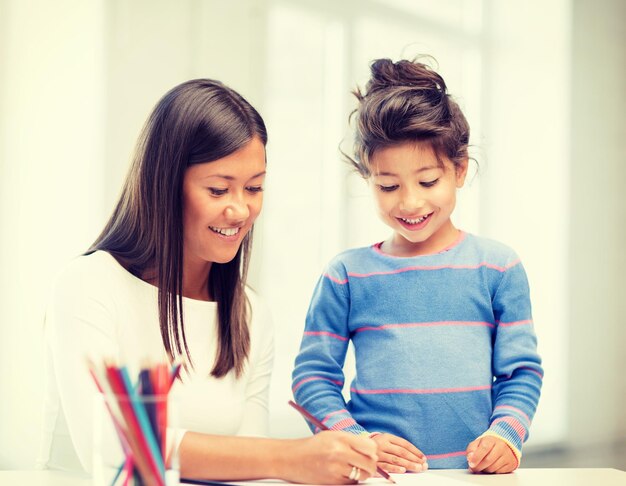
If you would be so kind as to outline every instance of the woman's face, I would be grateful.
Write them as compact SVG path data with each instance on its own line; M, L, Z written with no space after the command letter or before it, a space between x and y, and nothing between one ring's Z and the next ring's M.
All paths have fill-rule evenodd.
M211 162L195 164L188 167L185 174L183 184L183 202L184 256L186 264L221 263L226 263L234 258L245 236L250 230L262 207L265 172L265 148L260 138L254 137L251 141L230 155Z

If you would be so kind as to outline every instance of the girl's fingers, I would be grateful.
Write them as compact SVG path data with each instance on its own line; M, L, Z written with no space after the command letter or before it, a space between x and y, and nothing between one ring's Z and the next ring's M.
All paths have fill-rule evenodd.
M472 443L468 449L468 453L467 458L469 467L474 471L478 472L484 470L483 462L485 458L491 451L495 445L495 441L490 440L486 440L486 438L482 438L476 444Z
M492 447L490 451L486 454L482 460L474 466L473 470L477 472L483 471L490 472L489 469L501 456L501 451L498 451L496 447Z
M391 436L389 442L397 447L401 448L404 452L405 450L407 454L402 456L406 458L415 461L419 460L420 463L426 460L426 458L423 452L410 442L400 437L394 435L388 434Z
M424 455L419 456L404 448L394 444L390 444L382 450L387 453L403 459L408 462L415 464L422 464L426 459Z
M389 473L393 473L402 474L406 472L406 468L403 467L397 464L390 462L383 461L379 461L377 465L382 469Z
M492 464L485 468L484 471L488 473L495 473L501 468L507 464L507 459L504 457L500 455L500 456L496 457Z

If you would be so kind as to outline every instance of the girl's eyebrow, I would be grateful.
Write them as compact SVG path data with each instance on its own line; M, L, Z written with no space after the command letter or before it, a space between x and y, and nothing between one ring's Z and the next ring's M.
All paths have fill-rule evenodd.
M433 165L434 166L430 166L422 167L414 171L414 173L420 173L426 171L435 169L439 169L440 167ZM385 172L378 172L373 175L377 176L397 176L397 174L390 172Z

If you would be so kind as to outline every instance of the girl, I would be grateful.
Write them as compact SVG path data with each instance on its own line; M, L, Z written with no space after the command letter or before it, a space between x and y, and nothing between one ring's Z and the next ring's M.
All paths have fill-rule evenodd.
M447 93L443 78L421 62L375 60L365 92L357 91L355 154L352 164L371 186L381 219L394 231L387 241L343 252L332 261L316 286L308 313L300 351L293 374L293 390L296 400L332 429L371 434L379 446L379 465L390 472L419 471L429 468L469 468L474 472L507 473L517 468L539 397L543 373L537 352L526 275L517 255L503 244L460 231L451 222L457 188L463 187L468 165L469 125L458 106ZM342 368L350 339L355 347L356 375L350 386L350 400L346 405L341 392L344 382Z
M142 360L183 360L187 371L178 387L180 424L184 429L178 449L182 477L232 480L268 477L310 483L351 483L357 467L363 479L375 472L377 446L372 440L335 432L300 440L276 440L247 437L267 434L268 391L273 355L273 337L268 315L258 297L245 286L253 224L261 209L266 168L266 128L258 112L236 92L216 81L201 79L180 84L160 99L148 121L120 198L107 225L86 254L73 260L56 282L46 319L48 389L40 467L91 470L91 397L96 390L87 370L85 356L101 362L103 358L116 358L122 363L138 366Z

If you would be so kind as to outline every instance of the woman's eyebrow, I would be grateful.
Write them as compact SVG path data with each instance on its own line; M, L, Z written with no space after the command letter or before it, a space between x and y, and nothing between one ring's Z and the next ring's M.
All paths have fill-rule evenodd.
M204 176L203 179L212 178L220 178L232 181L236 179L237 178L231 175L221 174L209 174L211 175ZM266 174L266 171L263 171L257 174L256 174L249 178L249 180L257 178L262 176Z

